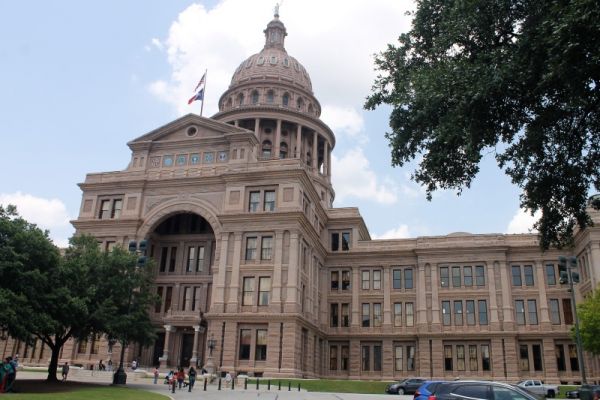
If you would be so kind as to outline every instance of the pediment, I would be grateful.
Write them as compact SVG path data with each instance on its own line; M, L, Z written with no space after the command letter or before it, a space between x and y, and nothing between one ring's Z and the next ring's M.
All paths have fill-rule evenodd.
M154 143L180 142L193 141L212 139L215 140L228 138L239 135L246 137L253 136L253 132L242 128L236 127L232 125L194 114L188 114L165 125L151 131L129 142L128 146L133 149L140 146L145 146Z

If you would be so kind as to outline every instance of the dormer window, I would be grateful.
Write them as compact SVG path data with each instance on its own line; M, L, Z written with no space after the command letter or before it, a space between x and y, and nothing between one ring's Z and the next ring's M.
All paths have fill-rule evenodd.
M286 143L285 142L281 142L280 147L280 151L279 158L283 159L287 158L288 152L288 147Z
M240 93L237 98L237 105L239 106L243 105L244 101L244 95L241 93Z
M274 94L273 90L269 90L267 93L267 102L269 103L273 103L274 101Z
M282 98L282 104L284 107L288 107L289 103L289 94L287 93L285 93Z
M258 104L259 100L259 95L258 91L254 90L252 93L252 104Z
M298 98L297 103L297 108L298 110L302 110L304 105L303 99L302 98Z
M271 151L272 145L270 141L269 140L265 140L262 144L262 156L265 158L270 158L271 156Z

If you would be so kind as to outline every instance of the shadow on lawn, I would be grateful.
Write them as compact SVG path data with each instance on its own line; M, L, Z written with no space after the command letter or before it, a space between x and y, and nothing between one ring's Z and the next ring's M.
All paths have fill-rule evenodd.
M16 393L48 393L67 392L87 388L101 387L107 385L102 385L71 381L72 382L48 382L44 380L26 379L21 380L17 378L15 382L14 387Z

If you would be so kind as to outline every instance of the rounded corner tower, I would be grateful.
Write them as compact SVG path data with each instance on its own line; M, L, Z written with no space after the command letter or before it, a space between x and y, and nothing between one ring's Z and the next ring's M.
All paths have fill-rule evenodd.
M331 152L335 144L335 136L329 127L319 118L321 114L321 105L313 94L310 76L304 67L298 60L287 53L284 44L287 31L276 10L273 20L267 24L265 31L265 44L262 50L242 61L234 73L229 87L219 99L219 112L212 116L213 119L253 131L258 139L258 161L293 165L299 163L309 174L326 209L332 206L334 193L331 183Z

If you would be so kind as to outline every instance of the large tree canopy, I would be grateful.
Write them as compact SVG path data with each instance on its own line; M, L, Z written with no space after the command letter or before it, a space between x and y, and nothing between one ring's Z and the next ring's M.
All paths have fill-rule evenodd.
M593 294L586 298L584 302L577 305L577 310L579 319L582 342L584 349L595 355L600 355L600 290L596 290Z
M437 189L462 189L469 186L479 170L479 163L485 154L494 153L499 165L522 190L521 205L532 213L541 209L541 219L536 223L542 247L571 244L575 224L584 227L592 223L585 209L591 189L600 190L600 36L600 3L596 0L418 0L411 30L375 58L379 73L365 107L372 109L382 104L391 105L390 132L386 134L392 148L392 165L401 166L419 156L423 156L412 177L427 188L427 196ZM594 207L600 209L600 202L595 202Z

